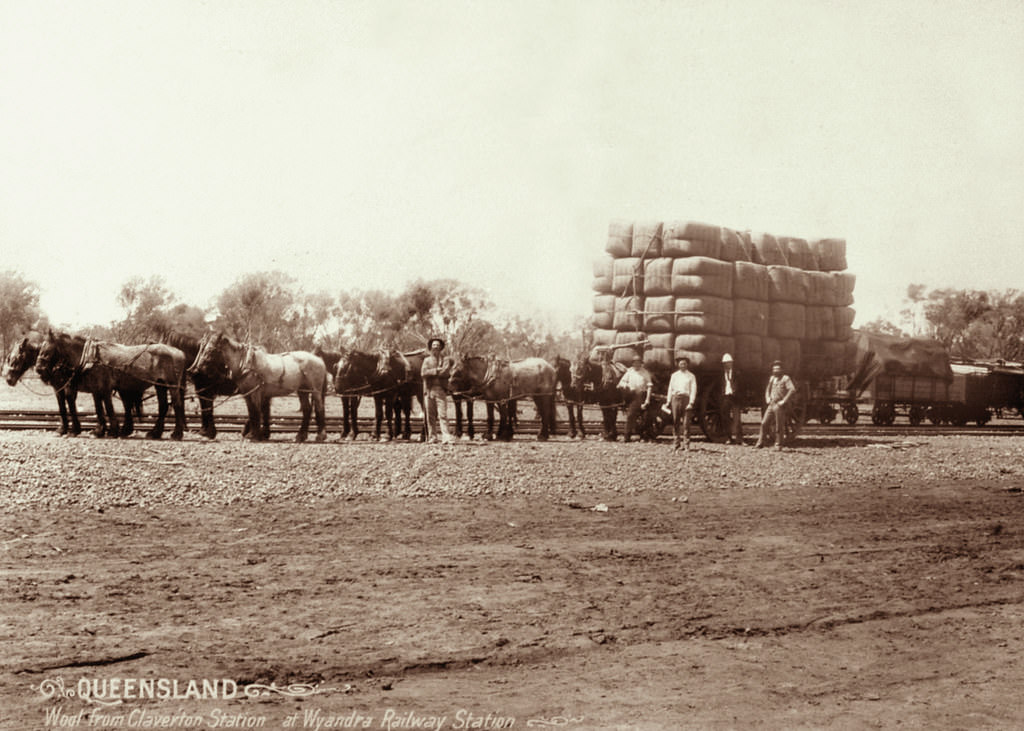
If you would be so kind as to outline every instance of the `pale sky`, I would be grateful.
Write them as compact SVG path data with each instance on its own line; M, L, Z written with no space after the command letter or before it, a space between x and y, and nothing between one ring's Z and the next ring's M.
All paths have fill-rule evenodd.
M53 322L82 326L120 318L116 293L130 276L159 274L184 301L204 307L243 273L280 269L308 290L401 289L413 278L453 277L487 290L500 307L565 324L591 311L592 261L603 254L609 220L693 220L804 238L846 237L859 322L898 311L907 285L993 289L1024 288L1019 243L1024 227L1024 10L1023 2L761 0L425 2L102 1L0 0L0 269L15 269L41 285L43 308Z

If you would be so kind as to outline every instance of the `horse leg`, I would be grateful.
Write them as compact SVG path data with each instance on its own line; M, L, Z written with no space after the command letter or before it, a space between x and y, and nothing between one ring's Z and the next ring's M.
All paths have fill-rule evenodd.
M452 396L455 419L455 429L454 434L457 439L461 438L463 434L463 401L462 397L453 395L453 398Z
M248 433L243 433L243 437L255 441L259 440L262 427L261 422L260 406L257 400L251 395L244 396L248 414L248 419L247 423Z
M470 441L473 441L475 437L475 431L473 421L474 416L473 413L474 405L472 399L465 399L466 419L466 433Z
M108 390L102 393L101 398L101 402L102 408L106 410L108 423L106 435L114 437L121 435L121 431L119 427L115 410L114 411L112 392ZM132 432L127 432L124 436Z
M58 435L64 435L68 433L69 429L69 424L68 411L66 403L66 398L63 391L56 391L56 397L61 420L61 425L58 431Z
M549 437L549 418L547 401L545 396L535 396L534 401L540 422L540 430L538 436L538 441L546 441Z
M82 429L77 409L77 389L66 389L62 392L68 411L69 419L70 423L69 432L72 436L76 436L80 434Z
M581 440L585 439L586 435L583 418L583 407L582 402L573 406L575 410L579 436Z
M313 393L312 397L317 429L316 442L322 442L326 440L325 398L323 390Z
M358 434L358 410L360 402L360 397L356 396L349 398L350 409L351 427L352 439L355 440Z
M110 410L111 430L115 436L127 437L134 433L134 417L136 398L135 394L118 391L122 404L124 412L124 419L119 431L114 422L113 409Z
M161 439L168 409L168 400L167 387L163 385L155 385L158 403L158 410L156 422L146 435L150 439Z
M260 404L260 409L261 427L260 440L265 441L270 440L271 406L271 398L268 396L262 396Z
M94 391L93 396L96 424L92 431L93 435L98 438L102 438L106 436L108 430L108 426L102 395Z
M184 399L184 386L179 386L171 389L170 393L172 406L174 410L175 418L175 426L170 437L174 440L182 440L186 427L186 423Z
M374 436L375 440L380 441L382 425L384 418L384 402L381 396L375 394L374 398L375 416L375 423Z
M214 439L216 436L216 431L213 414L213 407L214 401L212 397L206 393L205 389L201 390L197 389L196 394L200 403L201 421L200 435L209 439Z
M306 441L308 434L308 430L311 414L311 406L308 393L300 389L298 395L302 417L300 428L296 436L296 442L302 442Z

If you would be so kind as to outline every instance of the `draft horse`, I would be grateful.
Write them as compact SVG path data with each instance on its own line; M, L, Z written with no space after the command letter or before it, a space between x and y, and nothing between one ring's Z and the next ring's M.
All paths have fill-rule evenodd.
M237 393L237 388L229 373L226 363L220 357L215 351L209 368L201 372L187 371L193 383L197 399L200 404L201 422L200 435L213 440L217 433L214 418L214 401L216 397L228 397ZM164 334L161 341L184 352L186 364L193 364L198 356L201 344L201 340L186 334L172 331ZM250 425L246 424L242 434L248 433Z
M62 417L62 433L77 435L82 432L77 407L77 395L80 391L92 394L95 408L96 424L92 432L96 437L130 435L134 428L132 416L149 384L129 374L101 367L84 370L80 367L87 340L81 336L58 333L48 330L47 335L40 346L36 363L36 369L41 379L55 390ZM117 391L124 407L125 422L123 429L119 427L111 396L113 390Z
M411 440L411 413L414 400L418 400L420 411L424 414L420 435L420 441L425 441L427 436L427 422L421 373L423 362L426 357L426 352L422 350L406 353L382 348L378 356L377 375L381 382L394 382L395 391L390 402L394 419L394 433L397 438L400 434L404 440Z
M175 424L170 437L175 440L182 439L186 424L184 405L185 371L186 365L184 353L179 349L163 343L153 343L142 345L125 345L90 339L84 346L79 368L82 378L87 379L95 373L95 382L99 387L99 393L94 389L93 393L109 404L111 391L116 390L122 378L133 379L146 387L154 386L158 401L158 413L153 427L146 434L147 438L158 439L162 436L169 407L168 394L174 413ZM126 403L125 423L128 434L131 430L131 413Z
M568 413L570 439L575 439L578 435L580 439L585 439L586 435L583 418L584 394L583 389L574 385L572 377L572 361L559 355L552 362L556 375L556 382L561 389Z
M336 393L343 397L373 397L375 410L375 421L374 438L380 440L385 421L387 426L386 438L390 440L395 434L392 421L393 405L398 385L395 375L390 373L381 374L379 366L380 356L359 351L345 351L337 363L334 375L334 386Z
M327 382L326 367L322 359L309 352L299 351L271 354L256 346L239 343L221 332L216 334L209 333L202 339L199 354L189 369L190 373L204 372L210 377L218 353L225 363L238 391L245 399L249 417L251 439L262 441L269 439L270 431L271 399L278 396L297 394L302 412L302 422L295 441L304 442L308 436L311 414L315 412L317 430L316 441L323 441L326 437L324 398Z
M339 394L342 402L342 416L343 420L341 438L344 439L350 436L354 440L358 433L358 409L360 400L360 396L351 396ZM324 361L328 374L336 373L337 365L345 354L341 351L329 351L317 346L313 352Z
M602 413L602 438L607 441L614 441L618 438L617 421L618 410L622 400L617 386L626 369L623 365L613 362L608 356L596 363L586 352L581 352L573 362L571 368L571 387L576 393L581 395L584 402L598 404Z
M541 424L538 440L545 440L556 431L555 399L556 379L555 371L551 364L537 356L513 362L498 359L458 354L455 359L450 381L452 387L466 395L482 399L495 405L499 414L498 438L508 440L512 438L513 430L512 423L516 401L521 398L529 397L533 398ZM491 430L491 418L487 427Z

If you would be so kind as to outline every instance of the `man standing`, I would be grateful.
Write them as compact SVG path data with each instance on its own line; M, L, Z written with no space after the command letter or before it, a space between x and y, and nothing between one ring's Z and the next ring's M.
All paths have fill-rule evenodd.
M722 423L729 429L727 443L743 444L743 438L741 418L741 406L739 394L739 386L733 365L733 357L727 352L722 358L723 373L719 385L720 391L721 415Z
M446 381L450 373L451 360L442 354L446 344L440 338L434 337L428 341L429 354L422 363L421 370L424 392L424 401L428 426L428 435L430 443L437 443L439 439L446 444L452 441L447 425Z
M680 450L680 424L682 428L682 437L685 450L689 451L689 427L693 409L697 396L697 381L693 373L689 371L689 359L681 356L677 361L677 369L670 378L667 395L667 401L670 406L673 424L674 440L674 451Z
M650 375L643 366L643 359L639 356L635 356L631 365L619 381L618 388L625 404L626 412L625 434L624 442L629 442L635 429L638 415L649 406L653 384Z
M765 446L765 437L768 424L775 422L776 449L781 451L786 422L787 402L797 390L789 376L784 374L782 362L777 360L772 363L772 374L767 385L765 394L766 408L762 421L758 440L754 447L761 448Z

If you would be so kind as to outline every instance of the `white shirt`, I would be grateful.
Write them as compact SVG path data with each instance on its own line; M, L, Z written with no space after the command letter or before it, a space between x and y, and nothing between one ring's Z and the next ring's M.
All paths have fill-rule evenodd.
M681 371L677 369L670 378L667 395L667 399L670 404L674 395L688 395L690 407L695 404L697 396L697 381L695 375L690 371Z

